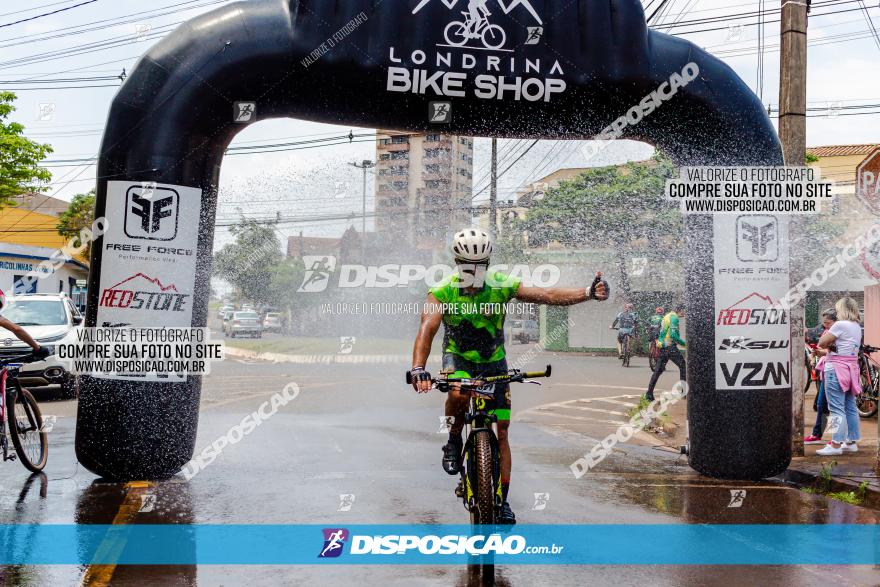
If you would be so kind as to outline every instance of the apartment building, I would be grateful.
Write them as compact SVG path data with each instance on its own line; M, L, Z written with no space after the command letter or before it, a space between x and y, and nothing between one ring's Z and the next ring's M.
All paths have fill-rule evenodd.
M470 225L473 178L473 138L437 133L417 134L378 130L377 134L376 201L376 231L407 242L420 250L435 250L443 247L451 232L460 227Z

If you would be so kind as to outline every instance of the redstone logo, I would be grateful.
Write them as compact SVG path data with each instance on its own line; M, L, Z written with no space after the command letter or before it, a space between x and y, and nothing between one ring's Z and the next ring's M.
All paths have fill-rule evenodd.
M754 292L726 308L719 311L716 323L717 326L752 326L781 325L788 324L787 314L783 309L772 308L773 301L770 297Z
M147 310L159 312L184 312L191 295L178 293L176 286L172 284L166 286L157 278L152 278L142 273L138 273L102 291L99 305L102 307L138 310Z

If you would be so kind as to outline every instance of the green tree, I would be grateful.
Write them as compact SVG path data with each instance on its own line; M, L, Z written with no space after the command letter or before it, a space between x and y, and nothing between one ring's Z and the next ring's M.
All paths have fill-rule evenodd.
M529 233L529 245L538 246L554 241L571 246L613 249L618 270L618 286L624 298L632 299L626 260L637 243L641 243L642 250L656 248L666 235L675 235L675 241L665 244L680 248L683 244L681 238L683 222L678 206L664 197L666 180L674 176L675 168L669 159L659 154L647 162L632 162L625 165L589 169L571 180L561 181L558 187L549 189L529 210L524 224Z
M94 220L95 194L95 189L87 193L75 195L68 208L59 218L59 222L57 228L59 234L69 239L79 236L82 229L91 227ZM90 254L91 243L88 243L84 252L85 257L88 258Z
M14 93L0 90L0 209L8 205L14 205L12 198L26 192L40 192L48 190L48 183L51 179L51 173L46 169L39 166L40 161L53 151L50 145L37 143L24 137L24 127L19 123L6 121L15 108L12 103L17 98Z
M240 224L232 227L230 231L235 237L235 242L226 245L214 255L214 273L234 286L243 298L255 303L269 305L273 305L272 283L273 269L283 258L280 248L280 244L273 227L264 225L248 220L243 220Z

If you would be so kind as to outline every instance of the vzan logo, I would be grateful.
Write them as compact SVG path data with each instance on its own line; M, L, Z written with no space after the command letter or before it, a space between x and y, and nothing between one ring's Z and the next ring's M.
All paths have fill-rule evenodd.
M126 207L124 223L124 233L131 238L168 241L175 239L177 232L179 204L179 193L173 189L153 186L131 186L126 193Z
M437 33L436 49L416 48L399 50L390 46L386 91L419 94L431 97L466 97L469 93L481 99L541 101L550 102L554 96L563 93L567 87L560 61L514 55L513 46L536 47L544 41L543 21L529 0L435 0L458 14ZM417 16L432 0L421 0L411 12ZM514 23L514 27L497 24L499 19ZM514 44L509 42L512 37L519 41Z

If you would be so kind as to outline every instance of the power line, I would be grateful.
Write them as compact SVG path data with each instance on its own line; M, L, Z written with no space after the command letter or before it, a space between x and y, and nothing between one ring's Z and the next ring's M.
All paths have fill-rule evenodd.
M31 17L0 25L0 28L4 28L18 24L35 20L41 18L70 10L82 6L96 2L98 0L85 0L85 1L75 5L59 9Z

